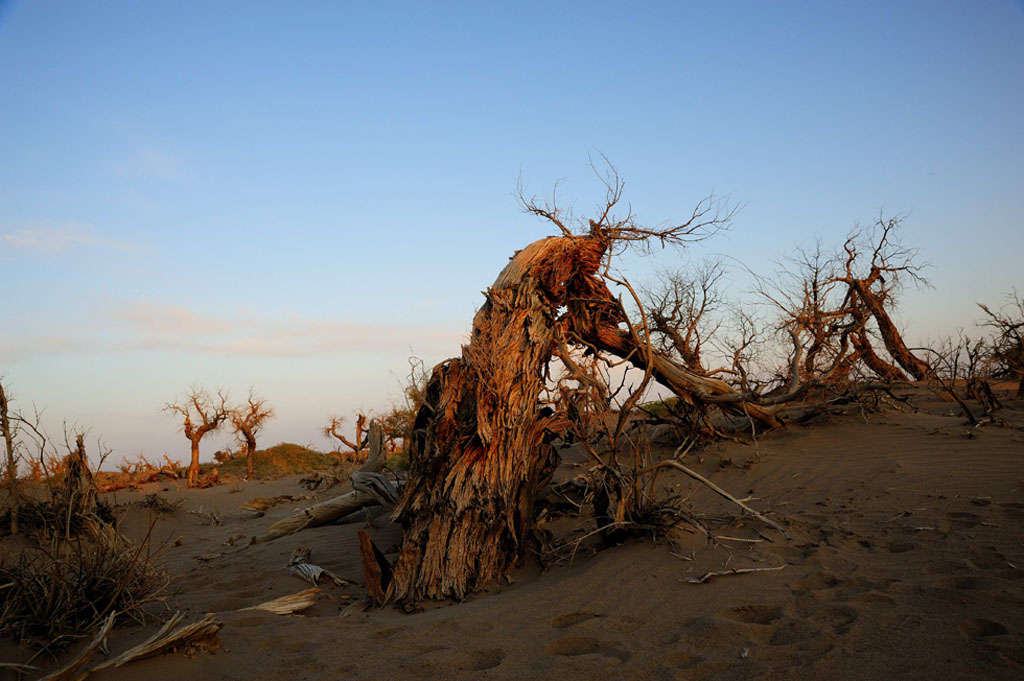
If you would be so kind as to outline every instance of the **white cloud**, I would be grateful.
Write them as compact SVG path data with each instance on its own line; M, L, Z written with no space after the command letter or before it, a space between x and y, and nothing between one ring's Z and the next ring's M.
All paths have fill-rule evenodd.
M27 334L0 331L0 356L17 359L65 355L129 352L157 352L215 356L301 358L351 354L408 356L411 348L423 355L457 355L466 338L465 328L459 323L440 324L360 323L292 315L240 317L228 313L213 315L199 312L184 306L133 301L116 305L73 323L66 334L48 332Z
M136 250L135 246L127 242L107 238L96 233L90 225L80 222L71 221L55 225L35 224L21 228L0 233L0 243L8 248L52 255L65 253L75 249L84 247L128 251Z
M298 357L356 352L363 353L408 353L411 344L424 353L456 354L466 337L459 324L368 324L293 315L233 317L227 314L214 316L197 312L184 307L135 301L115 308L105 316L124 325L120 347L124 349L175 351L216 355Z

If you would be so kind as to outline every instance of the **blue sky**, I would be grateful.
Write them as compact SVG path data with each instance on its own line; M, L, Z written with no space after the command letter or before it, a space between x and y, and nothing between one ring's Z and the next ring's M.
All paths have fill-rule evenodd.
M584 214L600 194L586 161L598 149L626 178L628 199L641 219L656 223L683 215L712 190L744 205L731 231L686 254L660 254L659 267L707 253L728 253L758 272L771 272L772 258L818 234L834 244L857 222L868 223L880 213L908 213L903 238L923 251L934 289L907 293L901 320L914 341L976 322L975 300L994 301L1021 280L1020 254L1024 252L1024 10L1020 2L700 3L468 3L57 2L27 1L0 3L0 280L5 308L0 327L0 372L21 403L44 405L51 431L64 420L89 427L120 454L185 455L187 443L159 407L194 382L242 394L252 385L278 408L264 438L326 445L317 430L329 414L382 407L397 394L410 351L432 362L455 354L485 289L514 250L549 232L544 225L520 213L513 195L519 173L537 194L565 177L562 193ZM642 281L655 265L628 259L625 273Z

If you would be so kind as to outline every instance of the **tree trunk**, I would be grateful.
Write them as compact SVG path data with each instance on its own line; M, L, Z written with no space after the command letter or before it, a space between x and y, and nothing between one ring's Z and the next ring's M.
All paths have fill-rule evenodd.
M243 432L246 442L246 457L247 467L246 480L252 480L254 475L254 458L256 447L256 442L254 436L249 432Z
M17 534L19 530L20 495L17 486L17 470L12 431L8 412L9 404L2 385L0 383L0 428L4 438L6 458L6 473L8 492L11 504L10 527L11 534Z
M538 415L545 373L556 344L557 315L574 283L597 272L606 248L601 240L586 237L553 237L534 242L515 255L486 294L486 302L474 318L470 344L463 347L462 356L435 367L414 427L407 485L393 515L404 526L404 539L387 594L389 601L406 602L422 598L461 598L490 582L506 577L523 552L537 491L549 480L558 458L544 436L551 419Z
M908 379L899 368L885 361L877 355L866 336L866 332L862 329L851 334L851 342L859 357L867 367L877 374L882 380L890 382L906 381Z
M191 446L191 459L190 463L187 483L188 487L193 487L198 485L200 476L199 455L199 445L201 436L190 438Z
M866 283L862 280L854 280L854 285L857 291L858 296L877 323L878 328L886 349L890 355L903 369L917 380L921 381L934 378L934 373L928 364L913 354L904 342L898 330L886 311L883 302L869 290Z
M97 490L87 457L83 434L77 434L76 439L76 447L67 455L63 481L58 489L60 496L61 509L65 515L65 532L68 536L80 516L91 516L95 510L97 498Z
M688 402L716 401L724 409L744 413L774 427L781 424L771 409L735 400L739 393L723 381L701 376L673 362L667 356L638 349L636 339L619 328L622 312L601 278L597 275L609 242L596 236L550 237L533 243L515 255L486 293L486 302L476 314L469 344L462 347L462 357L448 360L434 368L411 435L408 481L392 517L404 527L404 540L384 598L402 604L425 598L462 598L493 581L507 578L524 553L538 490L549 481L558 457L546 436L564 421L559 415L541 416L539 403L549 363L556 349L574 334L641 367L649 360L657 378ZM367 564L376 558L364 554Z

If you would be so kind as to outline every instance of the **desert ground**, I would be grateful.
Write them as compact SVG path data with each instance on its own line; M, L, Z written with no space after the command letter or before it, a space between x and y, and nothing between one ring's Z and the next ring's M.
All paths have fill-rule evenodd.
M300 485L301 474L271 481L235 482L198 490L167 482L104 495L119 510L122 533L141 537L155 512L143 502L154 493L176 508L157 515L154 543L167 543L166 558L175 577L166 606L194 621L211 612L224 625L213 644L155 656L89 675L97 681L208 679L268 680L371 679L1015 679L1024 677L1024 440L1022 403L999 412L1005 422L969 427L951 404L925 399L914 407L867 413L851 407L759 437L756 443L724 442L686 456L688 464L787 528L788 540L685 476L667 481L710 530L710 536L684 526L658 542L641 536L604 548L593 536L551 561L531 555L510 584L497 585L461 603L428 603L412 612L368 607L356 533L364 528L386 553L397 551L402 531L384 515L363 514L342 524L309 529L267 543L249 543L279 519L346 490L347 483L311 492ZM351 584L326 584L313 607L285 616L246 608L311 587L285 569L296 548L310 548L310 560ZM115 627L107 640L111 657L152 635L161 623ZM566 516L546 523L556 542L590 533L594 524ZM566 448L555 480L571 478L587 463L577 448ZM294 496L258 517L238 507L252 497ZM58 658L35 658L35 679L75 656L74 646ZM24 663L32 652L3 642L0 659ZM652 433L666 455L674 450L671 432ZM713 576L696 584L707 572L783 567L775 570Z

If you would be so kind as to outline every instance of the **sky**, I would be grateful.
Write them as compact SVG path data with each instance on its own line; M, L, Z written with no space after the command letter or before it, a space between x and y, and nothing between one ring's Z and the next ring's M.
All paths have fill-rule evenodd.
M700 199L713 192L742 207L728 232L689 250L622 260L621 270L635 282L714 253L768 275L785 252L818 236L837 245L851 228L884 215L904 215L903 240L920 249L933 288L906 292L899 316L909 341L918 343L978 322L977 301L1000 302L1003 293L1024 286L1024 124L1024 3L1007 0L951 2L464 2L80 2L0 1L0 374L19 407L41 407L50 433L75 423L122 456L187 458L188 444L163 406L193 384L243 397L251 386L278 411L261 440L329 446L319 431L329 416L383 408L399 397L411 354L431 364L458 353L482 294L514 251L552 231L521 211L514 194L520 176L529 192L544 195L561 178L560 196L584 216L602 195L588 161L605 155L626 180L626 198L640 220L655 224L687 216ZM229 440L203 441L206 457Z

